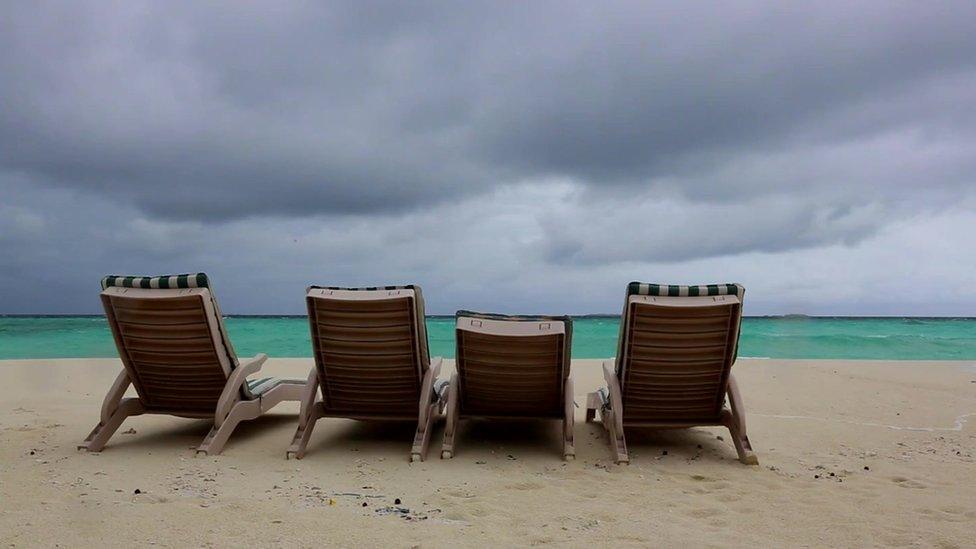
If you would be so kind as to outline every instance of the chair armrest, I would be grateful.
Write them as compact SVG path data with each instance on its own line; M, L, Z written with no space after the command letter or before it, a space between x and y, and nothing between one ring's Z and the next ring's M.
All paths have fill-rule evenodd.
M421 424L425 422L431 401L430 396L432 392L434 384L440 372L443 359L440 357L434 357L431 362L423 378L420 392L419 405L419 412L418 419Z
M103 402L101 410L101 423L105 424L118 408L121 400L131 382L127 371L124 367L113 383Z
M610 395L610 403L615 426L618 432L623 433L623 421L622 423L623 412L622 393L618 377L615 371L613 362L606 360L603 364L604 377L607 382Z
M227 381L218 401L215 413L215 425L219 427L233 405L239 397L239 392L242 386L246 381L247 376L259 371L269 357L263 353L259 353L253 358L241 363L231 373Z

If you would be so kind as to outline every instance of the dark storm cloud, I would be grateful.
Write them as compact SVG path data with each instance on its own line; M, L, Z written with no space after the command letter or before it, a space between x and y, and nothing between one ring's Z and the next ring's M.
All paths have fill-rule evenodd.
M756 3L718 9L712 4L660 6L649 3L500 4L493 3L393 6L384 3L228 5L23 3L5 5L0 45L4 100L0 105L0 160L6 169L25 173L44 184L79 186L127 200L162 218L216 220L263 214L365 213L399 210L532 178L565 176L588 186L672 187L702 199L764 192L749 173L713 177L739 154L796 148L920 124L936 132L970 132L976 119L965 95L908 106L922 91L956 82L971 92L976 50L976 5L871 3L797 6ZM854 179L845 185L870 185L877 182Z
M621 286L634 277L694 283L736 279L777 296L759 311L797 312L815 301L818 313L844 304L817 302L837 277L858 281L852 295L874 311L888 312L874 288L931 285L969 289L974 257L950 231L971 230L976 199L976 3L817 2L803 5L768 2L654 4L649 2L276 3L8 2L0 5L0 257L0 312L93 312L97 278L110 272L143 273L207 270L221 281L221 294L232 312L301 312L301 300L275 290L254 295L252 287L299 288L310 282L358 285L415 282L434 286L428 303L436 313L464 305L511 311L614 311ZM925 312L954 311L976 302L971 290L966 299L915 300ZM807 275L821 266L829 274L800 288L777 285L783 277ZM898 263L911 254L928 259L908 268ZM892 256L884 248L900 241L911 248ZM15 290L25 278L42 282L36 287ZM72 297L54 297L44 289L53 285Z

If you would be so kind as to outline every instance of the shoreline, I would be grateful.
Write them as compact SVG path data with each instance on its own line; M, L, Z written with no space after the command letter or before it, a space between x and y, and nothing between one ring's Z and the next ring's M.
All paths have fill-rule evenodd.
M945 361L976 360L976 320L819 318L796 320L782 318L746 317L742 325L739 352L741 358L808 360L932 360ZM117 353L112 336L103 316L92 317L0 318L0 360L52 359L57 358L116 358ZM274 357L311 358L312 350L306 317L233 316L227 318L226 325L236 349L242 357L262 352ZM597 359L614 355L620 332L618 317L576 318L573 337L573 359ZM428 342L431 354L450 358L454 356L456 329L452 318L427 317Z
M736 363L773 361L779 363L800 365L805 364L823 363L855 365L881 364L911 366L940 365L957 365L963 367L976 367L976 359L891 359L829 358L785 358L754 356L739 356ZM15 366L30 363L91 361L105 362L114 361L121 367L118 357L64 357L0 359L0 367L7 365ZM268 361L308 361L311 365L313 357L293 356L270 356ZM572 358L573 364L580 363L600 362L613 359L614 357L604 358ZM443 358L446 363L451 363L453 369L453 358ZM240 359L250 356L238 353Z
M670 432L628 431L631 465L614 465L603 428L583 422L583 407L576 410L576 461L561 461L557 423L464 422L459 433L457 457L438 460L442 424L436 428L428 461L411 464L407 456L414 427L327 419L317 426L305 460L286 461L283 454L297 424L297 403L285 403L260 419L240 425L221 456L197 458L192 449L210 429L206 421L157 416L130 417L100 455L77 452L75 447L97 421L101 400L120 367L118 359L0 360L0 501L0 542L6 546L76 544L80 535L98 539L108 546L237 544L303 546L325 542L342 546L375 545L470 546L547 544L640 546L685 544L704 545L969 545L976 518L976 496L969 481L976 472L976 364L970 361L739 360L733 371L743 392L750 436L761 465L740 465L724 428L703 428ZM585 393L603 384L599 360L573 360L576 402L585 403ZM311 359L271 358L259 374L303 378L312 364ZM453 369L453 361L446 361L442 377Z

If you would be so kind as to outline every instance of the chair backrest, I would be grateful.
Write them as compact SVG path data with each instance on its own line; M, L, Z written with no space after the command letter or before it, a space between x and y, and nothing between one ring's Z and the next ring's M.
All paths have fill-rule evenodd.
M570 373L572 321L568 316L509 316L458 310L456 314L456 363L459 380L459 394L460 414L468 416L501 417L563 417L565 410L564 392L566 379Z
M418 285L361 288L308 287L306 298L315 361L325 407L333 413L355 416L414 417L418 415L419 393L423 376L430 364L422 292Z
M737 284L690 286L648 284L633 282L629 285L621 323L616 369L622 390L624 423L714 422L720 417L728 381L729 372L736 358L744 292L744 288Z
M206 275L196 274L151 277L107 276L102 281L101 301L121 359L146 410L198 417L212 415L231 371L238 364Z

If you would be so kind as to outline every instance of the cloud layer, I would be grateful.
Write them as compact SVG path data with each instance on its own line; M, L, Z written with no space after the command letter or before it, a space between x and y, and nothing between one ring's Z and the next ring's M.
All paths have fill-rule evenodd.
M401 8L363 2L317 6L300 3L209 5L128 2L11 4L0 7L0 254L0 312L96 312L92 288L103 273L210 269L236 312L301 312L300 289L309 282L353 284L416 281L426 284L435 313L466 307L582 313L616 311L622 285L632 279L696 283L737 279L749 287L749 313L969 314L976 302L972 281L976 258L964 234L975 229L976 173L976 6L967 2L932 4L847 3L656 6L648 3L428 3ZM17 288L25 277L61 287L72 297L54 300L46 291ZM916 289L898 306L879 294L877 288ZM248 292L255 284L283 285L290 292ZM856 288L831 293L839 275Z

